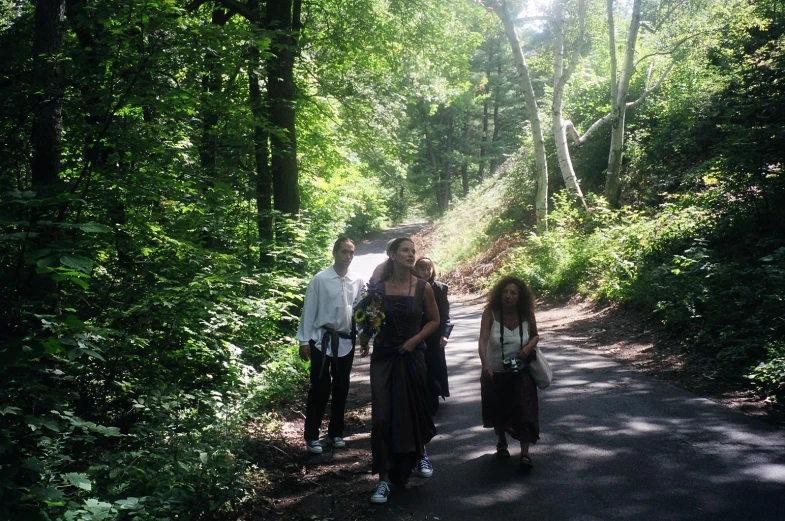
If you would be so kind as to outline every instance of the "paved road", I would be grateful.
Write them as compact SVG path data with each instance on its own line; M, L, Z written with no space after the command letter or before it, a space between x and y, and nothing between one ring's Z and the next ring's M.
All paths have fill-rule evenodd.
M480 312L479 306L454 306L451 314L455 327L447 352L452 396L441 405L435 419L439 433L428 448L436 472L430 480L413 478L406 490L395 489L386 504L377 506L377 520L514 520L527 519L557 521L666 520L679 521L714 520L785 521L785 430L763 423L576 347L582 339L569 336L569 331L549 330L547 313L538 316L543 347L556 371L553 387L540 392L541 440L531 451L536 469L527 476L517 470L517 452L511 444L512 458L501 463L494 456L495 438L491 430L481 428L478 378L480 370L476 349ZM387 239L359 246L354 268L377 265ZM368 378L368 359L356 359L354 378Z

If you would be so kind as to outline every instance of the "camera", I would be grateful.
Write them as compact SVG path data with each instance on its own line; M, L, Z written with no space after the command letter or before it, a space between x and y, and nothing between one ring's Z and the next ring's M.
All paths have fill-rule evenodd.
M511 358L503 360L503 365L505 369L509 369L511 372L515 373L519 372L523 365L521 360L517 358Z

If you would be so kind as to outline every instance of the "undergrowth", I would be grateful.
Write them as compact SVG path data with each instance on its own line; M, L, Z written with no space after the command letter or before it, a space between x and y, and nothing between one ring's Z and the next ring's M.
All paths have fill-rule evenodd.
M598 302L628 306L654 314L688 356L693 355L703 360L707 379L722 378L740 385L752 386L774 402L785 399L785 241L778 231L782 199L775 187L758 191L742 191L721 182L708 185L702 192L667 196L657 208L609 210L602 198L587 195L591 211L586 211L559 193L555 195L547 232L541 233L510 222L504 231L494 230L502 213L496 205L513 202L522 196L508 185L488 183L436 225L434 252L450 267L482 257L493 270L481 271L474 264L475 288L487 288L501 274L517 274L527 281L539 297L549 298L579 295ZM476 211L505 185L508 193L494 197L488 208ZM500 255L494 244L509 242L512 237L515 242Z

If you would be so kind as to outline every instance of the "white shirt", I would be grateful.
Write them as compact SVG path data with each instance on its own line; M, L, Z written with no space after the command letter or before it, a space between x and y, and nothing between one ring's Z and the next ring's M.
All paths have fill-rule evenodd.
M528 322L524 321L522 325L512 330L508 329L501 324L494 318L491 328L486 350L486 358L493 372L505 372L503 360L515 357L529 340L529 333ZM504 344L502 347L500 335L502 326L505 330L504 337ZM523 327L523 332L522 343L519 327Z
M361 299L364 284L362 278L349 271L344 277L338 276L333 265L315 275L308 285L301 317L296 337L301 346L306 345L312 340L316 342L316 348L322 351L321 343L326 327L330 327L341 333L350 334L353 308ZM339 338L338 357L346 356L352 349L351 339ZM327 356L333 356L332 349L328 346Z

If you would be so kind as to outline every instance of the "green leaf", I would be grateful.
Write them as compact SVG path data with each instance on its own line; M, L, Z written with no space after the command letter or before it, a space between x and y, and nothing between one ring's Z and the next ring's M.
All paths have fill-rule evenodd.
M89 491L92 489L92 484L85 474L81 473L70 473L66 474L62 474L62 478L71 485L84 490Z
M85 509L92 514L92 519L96 521L100 520L109 519L112 509L112 505L106 502L102 502L96 499L92 498L85 501Z
M85 273L89 273L92 269L93 263L92 259L86 257L75 255L65 255L60 258L60 262L65 266L81 271Z
M125 499L118 500L114 503L116 504L120 510L130 510L137 509L141 508L141 503L139 498L133 497L129 497Z
M86 290L89 286L86 282L78 278L75 277L70 279L71 282L77 285Z
M45 487L37 486L33 486L30 490L31 495L45 502L51 506L55 506L62 505L62 501L64 497L64 493L53 486Z
M103 225L96 223L81 223L73 226L83 231L90 233L109 233L113 231L111 227Z
M21 409L16 407L10 406L8 406L0 410L0 415L1 413L4 417L6 414L11 414L18 415L21 411Z
M82 352L93 358L95 358L104 362L106 362L106 361L102 355L95 351L90 349L82 349Z

